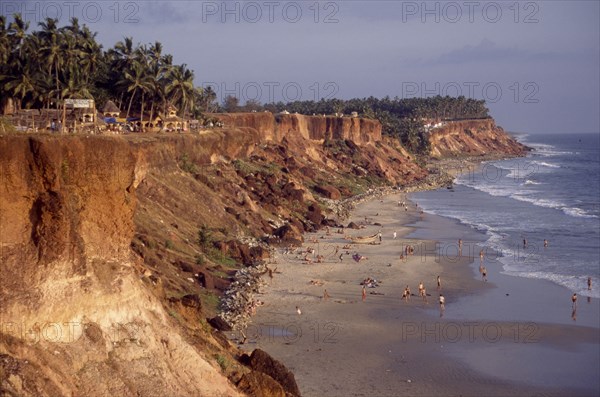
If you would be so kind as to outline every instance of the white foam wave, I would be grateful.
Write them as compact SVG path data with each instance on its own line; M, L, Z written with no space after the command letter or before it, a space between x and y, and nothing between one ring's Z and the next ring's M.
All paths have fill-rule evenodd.
M558 165L551 163L540 161L532 161L532 164L536 164L544 167L553 168L561 168L560 165Z
M590 214L588 213L584 210L580 208L576 207L571 208L569 207L565 207L561 210L566 214L574 217L589 218L598 218L598 216L596 215Z
M539 198L522 194L523 193L516 193L509 196L516 200L527 202L540 207L559 209L565 208L565 205L561 202L549 199Z
M573 152L561 150L557 150L555 146L547 144L535 143L525 143L534 149L533 155L538 155L544 157L554 157L564 155L574 154Z
M543 183L527 179L526 179L524 183L526 185L539 185L543 184Z
M525 190L521 187L517 186L510 186L485 185L463 181L458 181L457 184L461 184L491 195L497 197L508 197L522 202L526 202L540 207L549 208L560 210L567 215L582 218L599 218L597 215L591 214L580 208L576 207L569 207L564 203L556 200L541 198L534 196L536 192L532 190ZM531 185L540 184L533 181L526 180L525 185Z
M581 296L588 296L596 298L600 298L600 290L596 288L592 289L591 291L587 289L587 276L578 276L557 274L549 272L539 271L523 271L507 270L507 266L504 266L504 274L521 277L536 279L544 279L565 287ZM599 280L592 277L592 285L597 285Z

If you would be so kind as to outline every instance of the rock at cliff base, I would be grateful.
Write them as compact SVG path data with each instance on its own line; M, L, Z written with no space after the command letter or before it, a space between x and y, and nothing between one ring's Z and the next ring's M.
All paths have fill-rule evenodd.
M310 221L319 226L324 218L322 214L321 208L317 205L313 203L308 207L308 211L306 215L306 218Z
M357 223L351 222L347 225L347 228L351 229L355 229L356 230L360 229L359 225L355 224Z
M296 226L291 224L286 224L277 229L273 234L279 238L280 238L281 242L288 244L301 245L303 241L302 231Z
M215 288L214 279L212 275L210 273L206 272L199 272L198 275L198 279L201 285L205 288L211 290Z
M196 309L201 311L201 300L198 294L189 294L187 295L186 295L181 298L181 302L183 306Z
M231 331L232 327L224 320L219 316L216 316L211 318L207 319L207 322L214 328L220 331Z
M316 186L314 189L316 192L325 197L334 200L339 200L341 197L341 192L336 188L332 186L328 185L325 185L321 186Z
M280 384L268 375L257 371L253 371L243 375L239 382L237 384L238 388L249 396L266 397L285 397L286 395L285 391Z
M300 392L292 372L287 369L282 363L272 357L267 353L260 349L255 349L247 360L249 361L249 366L256 371L264 373L268 375L278 382L289 395L296 396L300 396Z

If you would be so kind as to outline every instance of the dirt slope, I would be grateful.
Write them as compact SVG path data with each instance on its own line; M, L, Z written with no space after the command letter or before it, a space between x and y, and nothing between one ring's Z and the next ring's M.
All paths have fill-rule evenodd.
M290 395L295 390L273 380L279 374L266 374L243 363L239 351L205 320L216 315L219 296L227 289L236 270L268 258L265 242L286 244L301 239L301 232L335 224L327 204L383 184L406 185L427 175L395 141L381 136L381 126L370 120L285 115L277 118L265 114L223 115L227 128L207 130L199 134L103 136L0 135L0 388L2 395L47 396L65 395L82 396L142 395L205 396L248 394ZM441 154L445 145L453 152L456 139L453 131L435 143Z

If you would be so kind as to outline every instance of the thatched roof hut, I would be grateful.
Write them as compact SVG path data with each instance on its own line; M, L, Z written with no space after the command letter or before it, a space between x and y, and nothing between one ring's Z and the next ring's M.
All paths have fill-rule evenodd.
M105 117L118 117L120 113L120 110L113 101L109 100L110 101L107 101L103 108L102 112Z

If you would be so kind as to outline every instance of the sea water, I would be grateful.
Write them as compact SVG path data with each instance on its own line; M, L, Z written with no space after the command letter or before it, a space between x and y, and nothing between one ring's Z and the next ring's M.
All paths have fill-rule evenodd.
M493 255L502 265L503 273L519 277L545 279L563 286L580 295L600 298L600 134L525 135L515 135L522 143L534 149L525 157L484 163L478 168L467 169L456 179L453 189L445 189L416 193L410 197L427 212L457 219L462 223L485 233L487 240L482 244L486 247L486 255ZM587 278L592 277L593 288L588 291Z

